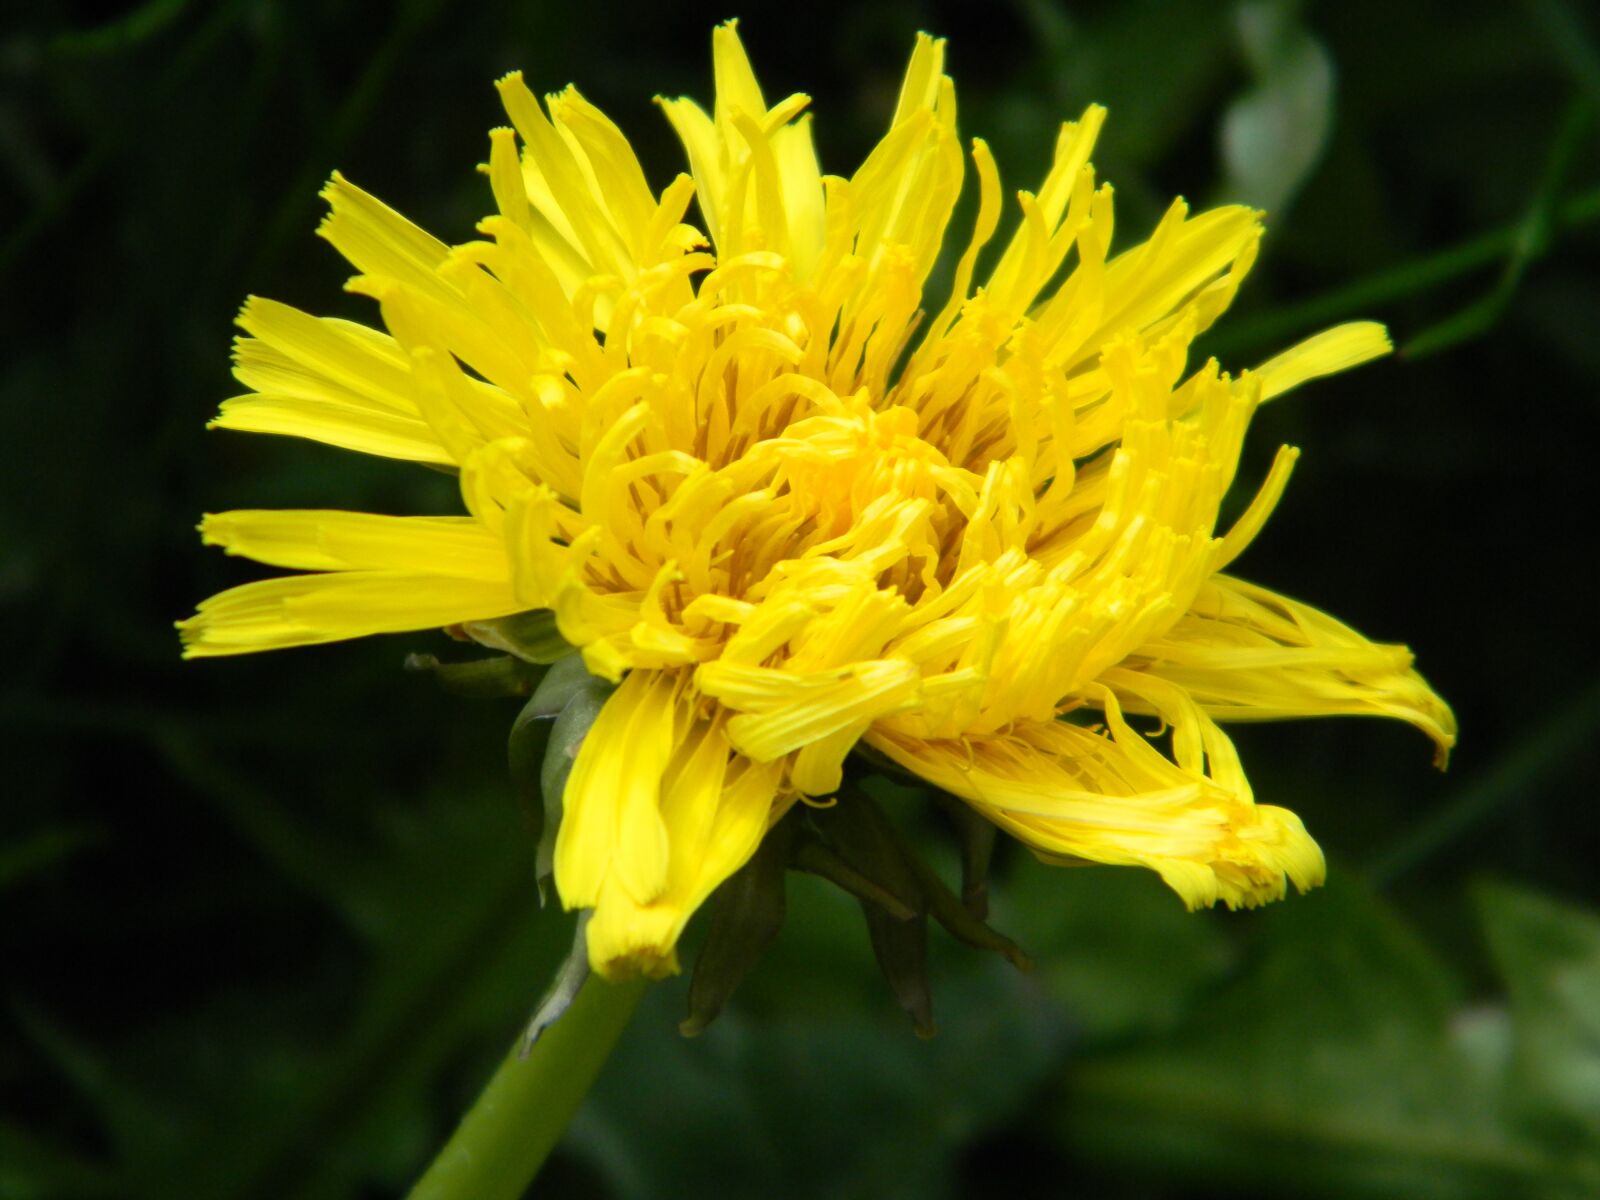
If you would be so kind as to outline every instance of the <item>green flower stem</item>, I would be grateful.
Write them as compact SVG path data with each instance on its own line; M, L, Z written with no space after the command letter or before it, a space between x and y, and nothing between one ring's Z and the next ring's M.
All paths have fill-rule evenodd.
M1238 323L1205 342L1205 352L1225 357L1273 344L1318 325L1355 315L1389 302L1449 282L1506 256L1523 232L1521 220L1436 253L1365 278L1300 303L1277 306L1271 313ZM1586 225L1600 218L1600 188L1591 188L1556 205L1551 222L1554 230Z
M410 1200L518 1200L555 1146L630 1019L647 985L644 980L613 985L593 976L580 989L570 1009L536 1041L526 1060L511 1052L410 1195Z

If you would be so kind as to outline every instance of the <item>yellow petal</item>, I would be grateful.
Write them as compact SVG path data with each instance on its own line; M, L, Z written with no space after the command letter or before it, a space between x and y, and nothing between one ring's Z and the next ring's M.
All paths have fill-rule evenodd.
M716 27L713 33L713 61L716 92L716 118L719 122L730 119L731 112L736 108L754 116L764 116L767 110L763 96L737 30L737 20L729 20Z
M256 391L374 408L416 416L407 357L389 336L352 322L329 318L316 318L280 303L259 297L248 298L237 319L239 326L254 336L240 339L235 344L235 378Z
M822 177L812 137L812 117L807 113L793 123L782 127L771 135L771 143L781 177L783 195L788 227L788 251L798 279L811 279L822 253L825 234L825 210Z
M456 461L424 420L373 406L354 405L294 396L253 393L224 401L217 416L206 427L297 437L377 456L442 465L451 465Z
M1255 373L1261 380L1263 402L1281 395L1310 380L1343 371L1390 353L1393 346L1385 327L1377 322L1364 321L1343 324L1317 334L1262 364Z
M389 278L411 285L436 296L449 296L436 271L449 252L447 246L366 192L352 184L336 171L321 194L331 208L317 231L364 274Z
M685 148L699 201L700 210L713 243L719 246L723 244L722 221L722 203L726 188L726 169L722 161L722 143L713 119L688 98L658 98L657 102Z
M1450 709L1412 666L1412 656L1405 646L1375 643L1325 613L1259 586L1219 574L1203 588L1190 611L1167 632L1143 646L1135 657L1143 670L1182 687L1207 713L1219 720L1260 720L1339 715L1384 716L1403 720L1429 736L1435 743L1437 760L1442 766L1456 740L1456 721Z
M398 517L330 510L238 510L204 516L200 528L204 543L271 565L293 569L328 571L358 570L417 571L504 583L510 574L503 542L471 518L427 517Z
M805 674L719 662L704 663L697 669L696 686L742 714L729 721L728 736L740 750L758 762L768 762L807 745L905 707L913 698L921 676L914 665L903 660L881 660L858 663L838 670Z
M646 245L644 236L655 214L656 204L631 145L618 127L599 109L583 97L575 87L570 86L548 100L554 124L576 149L592 194L603 204L612 224L640 267L651 265L644 255L653 248Z
M186 657L229 655L338 641L373 634L419 630L509 615L522 608L506 582L397 571L352 571L264 580L229 589L200 603L195 616L178 624Z
M675 944L690 916L719 885L750 858L775 814L774 799L782 773L781 763L762 767L734 753L721 719L694 718L678 674L635 670L609 700L584 741L564 796L564 816L557 843L555 879L566 906L593 908L587 936L592 966L608 977L676 972Z
M1107 697L1110 735L1060 722L1018 722L1009 733L947 741L921 741L869 732L866 741L902 766L963 800L1047 858L1142 866L1155 870L1192 908L1222 902L1232 907L1251 906L1283 896L1287 879L1303 890L1321 883L1324 869L1320 852L1291 812L1252 803L1196 770L1185 770L1168 760L1122 721L1114 699Z
M650 904L640 905L613 876L603 883L588 926L587 943L591 964L603 976L614 979L643 975L658 977L679 971L676 945L688 920L714 890L751 858L768 828L785 810L775 797L782 770L778 765L756 765L736 756L708 776L677 773L664 791L663 812L672 830L672 881L667 891ZM727 756L727 743L708 727L686 741L679 754L682 760L710 765ZM679 831L684 823L694 828Z
M612 693L584 740L565 789L563 818L555 849L555 878L566 907L595 907L606 879L613 877L636 903L648 904L659 897L667 885L669 845L659 806L662 777L673 752L680 704L678 679L668 673L635 671Z

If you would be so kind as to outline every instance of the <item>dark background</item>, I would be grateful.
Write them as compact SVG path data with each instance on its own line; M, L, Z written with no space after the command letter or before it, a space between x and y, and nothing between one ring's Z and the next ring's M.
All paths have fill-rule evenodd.
M1447 776L1410 729L1358 720L1246 727L1236 735L1260 797L1299 810L1331 856L1330 887L1258 914L1188 916L1151 875L1046 869L1005 847L995 917L1040 963L1032 977L936 937L938 1039L919 1043L878 980L852 905L812 878L792 878L790 926L727 1015L697 1042L677 1038L683 980L655 989L548 1171L546 1195L1263 1197L1270 1196L1586 1196L1600 1193L1600 916L1594 529L1600 485L1600 125L1600 33L1586 5L1557 3L881 3L746 6L743 32L769 97L810 91L825 169L848 175L883 128L916 29L948 35L964 134L989 138L1009 190L1041 177L1057 121L1100 99L1112 112L1095 163L1118 187L1119 245L1146 234L1171 194L1270 207L1263 261L1206 349L1246 367L1337 318L1385 319L1404 352L1268 407L1251 433L1244 477L1257 478L1282 440L1306 450L1284 502L1240 570L1385 639L1406 641L1460 717L1463 741ZM447 477L313 445L202 429L227 395L230 320L247 293L368 320L376 316L339 290L348 270L313 233L319 185L335 166L449 242L465 240L491 198L474 168L501 122L491 80L520 67L537 92L575 81L630 134L657 188L681 168L655 92L710 98L709 30L727 9L629 0L572 5L148 0L131 8L25 3L0 25L0 780L0 1197L379 1197L399 1194L448 1132L531 1005L569 933L564 916L539 910L502 751L514 704L455 700L398 666L408 650L450 651L434 633L182 665L171 624L209 593L262 572L198 547L198 514L235 507L342 507L399 513L455 510ZM938 820L913 799L898 817L945 862Z

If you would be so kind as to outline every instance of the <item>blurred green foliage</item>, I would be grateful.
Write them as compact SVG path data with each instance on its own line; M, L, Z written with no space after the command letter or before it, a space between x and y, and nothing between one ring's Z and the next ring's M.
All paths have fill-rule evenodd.
M1286 440L1308 452L1283 504L1243 569L1382 638L1408 638L1465 731L1452 773L1437 778L1409 731L1354 721L1239 729L1258 795L1300 811L1331 853L1333 885L1260 914L1189 916L1151 877L1045 868L1005 847L994 886L995 921L1039 963L1033 976L935 939L937 1039L918 1042L877 979L855 905L812 878L790 881L790 920L773 951L706 1036L679 1040L685 982L655 988L544 1180L549 1195L1207 1196L1581 1197L1600 1193L1600 888L1596 883L1597 588L1592 574L1600 441L1598 29L1581 4L1369 0L957 5L879 0L745 13L745 34L769 92L811 91L825 165L846 173L884 125L913 30L948 34L966 133L988 137L1010 187L1041 174L1056 122L1098 99L1112 111L1096 164L1118 187L1119 227L1138 237L1174 194L1266 204L1273 213L1263 261L1210 347L1240 367L1344 315L1389 320L1403 354L1263 411L1247 452L1247 478ZM0 595L10 632L0 693L7 800L1 808L0 1197L359 1197L399 1195L450 1129L518 1028L571 935L567 917L538 907L532 848L504 771L512 703L460 701L399 666L406 652L457 653L437 634L181 666L170 624L202 596L257 572L199 549L191 528L202 510L279 505L450 512L448 478L308 445L202 432L229 382L229 321L247 292L363 318L334 256L312 237L318 184L335 165L446 239L463 240L489 198L474 166L499 115L489 81L513 67L547 89L575 80L628 130L658 185L679 161L651 93L709 95L709 26L728 13L691 4L477 5L151 0L117 9L23 2L0 24ZM953 872L937 812L911 804L897 816Z

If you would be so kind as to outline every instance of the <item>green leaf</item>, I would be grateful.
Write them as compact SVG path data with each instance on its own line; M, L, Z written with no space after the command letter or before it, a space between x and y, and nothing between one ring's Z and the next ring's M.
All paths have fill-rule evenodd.
M53 53L73 57L96 58L124 52L137 47L160 33L174 22L188 5L188 0L146 0L126 14L81 32L62 33L51 40L50 49Z
M871 955L856 903L829 883L792 873L788 879L789 922L768 954L716 1022L695 1039L678 1038L671 1032L684 1007L682 981L653 989L570 1131L567 1153L585 1160L621 1200L700 1194L736 1199L867 1195L879 1200L937 1200L957 1194L956 1164L965 1148L987 1133L1023 1116L1036 1089L1055 1069L1067 1040L1067 1025L1035 980L994 959L934 938L929 956L941 1032L930 1041L919 1040L871 972ZM833 992L822 976L847 970L861 992L848 998ZM751 1005L758 991L782 990L779 1005Z
M28 1003L13 1000L10 1009L17 1023L33 1046L44 1055L98 1117L122 1167L136 1166L173 1151L181 1137L179 1122L150 1103L146 1086L109 1061L107 1056L50 1015Z
M1508 984L1513 1018L1513 1097L1520 1113L1551 1136L1583 1145L1590 1156L1600 1157L1600 917L1520 888L1487 886L1479 890L1478 902L1491 951Z
M1558 202L1580 146L1587 143L1593 108L1586 97L1571 102L1563 118L1533 196L1511 242L1508 257L1496 285L1487 293L1452 315L1407 339L1400 351L1413 360L1437 353L1490 331L1505 313L1529 267L1549 251L1555 231Z
M338 1197L397 1192L447 1132L482 1080L470 1078L437 1109L430 1102L443 1066L488 1050L485 1063L499 1058L570 940L571 921L538 908L528 845L503 792L440 795L415 811L395 816L371 852L383 871L374 868L365 901L375 939L356 1004L333 1036L307 1047L303 1033L269 1010L254 1027L236 1013L218 1022L236 1038L218 1055L219 1037L195 1034L193 1017L178 1020L148 1044L143 1080L162 1081L161 1093L145 1100L188 1137L142 1160L138 1196L240 1199L286 1196ZM162 1058L171 1063L165 1078L152 1068Z
M49 828L0 844L0 891L15 886L53 867L83 850L102 844L105 838L104 830L88 825L69 825Z
M119 1186L110 1172L40 1138L11 1122L0 1121L0 1195L10 1200L86 1200L90 1197L118 1195Z
M1137 1169L1279 1189L1298 1195L1444 1197L1574 1197L1593 1193L1599 1175L1522 1136L1506 1119L1501 1074L1495 1070L1494 1025L1459 1021L1453 980L1409 930L1366 895L1344 884L1254 918L1265 927L1265 945L1239 978L1194 1010L1192 1018L1170 1034L1088 1060L1070 1074L1059 1118L1062 1133L1085 1154Z
M1135 869L1090 867L1067 869L1045 865L1019 852L1016 863L994 895L995 923L1014 937L1032 958L1039 978L1083 1037L1101 1042L1171 1028L1230 964L1230 951L1216 921L1189 913L1153 873Z
M1253 86L1230 105L1223 116L1220 131L1222 154L1228 176L1223 187L1228 198L1276 212L1286 206L1317 165L1326 146L1333 119L1334 65L1322 45L1298 22L1293 5L1276 0L1252 0L1237 7L1237 25L1240 42L1255 79Z

